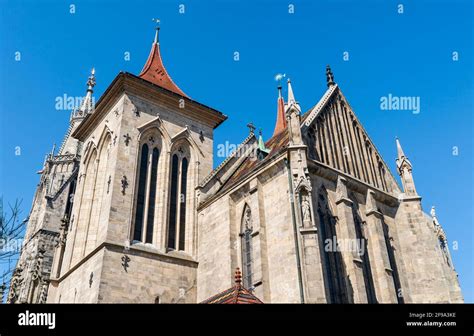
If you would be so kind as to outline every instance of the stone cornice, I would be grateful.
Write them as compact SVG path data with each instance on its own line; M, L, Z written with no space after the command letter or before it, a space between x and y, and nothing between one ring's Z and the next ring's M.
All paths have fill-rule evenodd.
M191 99L180 95L147 81L129 73L120 72L115 78L100 98L96 105L94 113L88 115L72 134L73 137L83 142L87 136L91 133L95 125L103 119L105 115L121 96L125 92L148 100L154 103L167 106L199 122L206 124L214 129L228 118L223 113ZM179 108L181 99L184 103L186 108Z
M352 176L334 168L315 160L308 158L308 168L316 174L323 177L336 182L339 176L346 178L352 189L354 189L363 194L366 194L367 190L373 190L376 195L378 200L383 201L388 204L392 206L398 205L399 201L397 197L382 190L366 183Z
M102 243L93 250L81 260L58 278L51 278L51 281L58 283L62 281L92 257L96 254L103 249L111 250L114 252L119 252L123 254L131 255L135 255L142 254L157 260L165 261L170 259L182 265L193 267L197 267L198 262L191 257L183 255L179 255L175 252L168 253L164 253L157 251L153 251L145 247L135 245L131 245L128 250L122 245L111 241L107 241Z

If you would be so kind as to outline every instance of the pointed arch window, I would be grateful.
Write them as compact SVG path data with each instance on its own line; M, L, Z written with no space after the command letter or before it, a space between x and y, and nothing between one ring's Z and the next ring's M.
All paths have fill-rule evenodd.
M152 152L151 159L151 167L150 186L149 195L147 221L146 236L145 243L152 243L154 222L155 204L156 200L157 180L158 162L159 156L159 152L157 148L154 148Z
M352 212L354 221L356 237L359 244L357 253L359 257L362 262L362 271L364 276L364 280L366 292L368 303L377 303L377 300L375 291L375 287L372 275L369 256L367 252L368 241L364 234L364 230L362 220L359 215L358 211L356 207L357 202L353 200L357 199L351 194L351 198L353 201Z
M397 300L399 304L403 304L404 300L402 295L400 295L402 288L399 275L396 258L395 257L395 250L393 237L391 237L390 228L384 220L383 215L381 218L384 238L387 251L389 259L390 267L393 271L393 277L394 285L396 290L396 294ZM381 209L378 208L377 211L382 213Z
M185 245L185 234L186 204L187 182L188 160L184 157L181 164L181 185L180 200L181 204L180 208L179 241L179 249L184 251Z
M186 247L186 224L188 195L187 194L188 187L189 153L181 147L176 152L172 154L171 161L171 170L170 193L168 223L168 227L167 248L170 250L179 250L184 251Z
M135 210L133 236L133 240L137 242L153 243L153 237L155 217L155 212L157 200L158 177L158 173L160 150L157 142L153 136L147 138L146 142L142 144L139 161L138 172Z
M327 191L323 188L322 188L319 194L317 214L318 213L320 234L324 268L323 268L328 296L328 303L349 303L345 281L345 272L341 255L337 247L337 238L335 224L335 219L328 205Z
M141 152L139 171L138 186L136 201L136 205L135 222L133 240L138 241L142 241L143 218L144 216L146 184L147 176L147 163L148 153L149 149L147 144L143 144Z
M242 259L243 279L243 286L248 289L251 289L253 286L253 266L252 249L253 251L252 240L253 227L252 222L252 215L250 207L247 204L244 208L242 219L241 240Z

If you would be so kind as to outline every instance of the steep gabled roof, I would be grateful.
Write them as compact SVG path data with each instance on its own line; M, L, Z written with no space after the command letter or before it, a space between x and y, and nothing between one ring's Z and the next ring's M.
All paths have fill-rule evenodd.
M256 140L255 134L253 132L249 133L248 137L243 140L241 144L239 144L237 148L229 155L206 177L202 181L199 186L204 187L227 166L231 163L232 159L236 158L237 154L241 154L242 148L255 142Z
M252 157L248 156L242 163L238 169L235 172L226 182L219 191L220 192L227 190L236 184L256 169L266 164L288 146L289 142L288 132L287 128L282 131L271 138L265 143L265 146L269 151L268 155L262 160L258 160L256 157Z
M201 302L201 304L263 304L263 302L254 295L247 289L242 286L241 281L241 274L239 268L237 268L235 278L235 285L226 290L207 299Z
M310 109L301 116L301 125L302 133L306 135L311 127L332 127L331 133L325 134L330 145L325 148L329 154L334 155L333 151L337 150L341 156L342 147L350 150L351 161L344 159L343 167L339 167L332 161L325 160L321 157L312 157L310 158L333 169L341 171L362 182L389 193L395 193L401 191L389 168L378 151L334 80L333 74L329 70L328 79L328 88L318 102ZM213 188L207 195L202 204L206 204L211 200L226 192L247 178L253 173L262 167L274 161L289 146L289 136L287 126L277 132L265 143L265 147L269 150L267 155L262 159L258 159L253 155L249 155L237 163L240 165L224 180L219 181L222 186ZM356 127L360 132L358 141L362 141L364 148L359 147L357 143L346 144L345 141L352 135L351 127ZM336 114L341 112L339 122L331 121L328 126L324 124L328 114ZM335 108L336 101L345 105L347 110L343 113ZM374 156L374 160L364 157L365 145ZM374 179L373 174L385 175L386 180L382 181L376 175ZM294 100L294 93L290 90L288 101ZM217 173L215 171L203 181L206 182ZM354 167L357 165L364 165L364 167ZM217 171L222 168L218 166ZM304 136L305 141L309 140Z
M210 199L214 199L234 186L244 179L257 169L266 165L274 159L287 148L289 141L287 128L269 139L265 144L266 152L268 152L263 159L258 159L255 150L259 149L255 142L254 152L248 153L238 161L234 162L233 165L237 165L236 167L232 167L232 170L229 169L230 173L225 179L219 180L220 184L206 190L207 197L203 197L201 205L206 204ZM202 187L206 186L212 179L206 178L201 186ZM211 174L214 179L218 172L213 172ZM219 167L215 169L217 170L223 169ZM226 163L227 166L232 163ZM252 139L256 139L254 135Z
M386 192L393 191L401 191L390 169L383 159L378 150L354 112L338 85L332 82L322 97L316 105L304 114L301 120L302 133L307 133L310 127L321 128L325 133L328 127L330 131L326 136L330 145L325 150L329 151L325 154L332 156L336 153L336 158L325 159L324 156L313 158L335 169L341 170L357 179ZM338 160L337 155L341 155L341 146L349 150L347 157L352 160L352 167L349 168L345 166L337 167L333 162ZM358 143L352 144L343 143L346 139L343 134L346 133L347 137L356 130L351 130L354 126L361 134L353 134L357 141L361 141L360 148ZM382 165L386 180L380 182L378 175L382 174L378 171L380 165ZM368 158L366 150L372 151L374 155L379 161ZM345 106L345 108L336 108L336 101ZM365 167L355 168L356 162ZM345 156L340 156L341 160L345 160ZM358 170L357 175L354 170ZM343 113L341 109L345 109ZM335 120L339 120L340 124ZM338 143L342 141L342 145Z
M182 96L188 97L173 81L167 72L163 64L160 51L160 47L158 39L158 29L157 34L154 41L148 58L139 76L139 77L151 82L168 90L178 94Z

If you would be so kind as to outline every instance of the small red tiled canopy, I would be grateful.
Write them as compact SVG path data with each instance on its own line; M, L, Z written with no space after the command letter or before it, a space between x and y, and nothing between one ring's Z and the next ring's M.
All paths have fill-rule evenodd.
M264 303L255 296L248 290L242 286L241 273L239 268L237 268L235 274L235 285L232 287L206 300L200 303L205 304L262 304Z
M144 79L168 90L183 96L187 97L187 95L176 85L168 74L163 64L161 57L159 43L156 37L146 63L144 67L139 75L139 77Z

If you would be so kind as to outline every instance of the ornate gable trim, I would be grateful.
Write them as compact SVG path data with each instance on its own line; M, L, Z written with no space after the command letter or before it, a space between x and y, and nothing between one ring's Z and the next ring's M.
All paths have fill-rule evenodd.
M167 144L171 144L172 139L168 131L164 125L162 120L158 114L158 116L138 127L137 128L139 131L138 141L140 138L145 132L154 128L156 128L162 135L165 139L164 139Z
M318 114L322 111L329 101L332 96L333 96L334 92L338 91L338 86L337 84L328 88L328 89L321 98L319 102L310 110L309 114L305 117L301 126L302 128L310 126L316 118Z
M171 140L173 147L179 140L183 139L187 140L195 151L200 153L203 158L205 156L198 144L197 144L193 138L191 133L189 130L188 126L186 124L185 128L172 137Z

